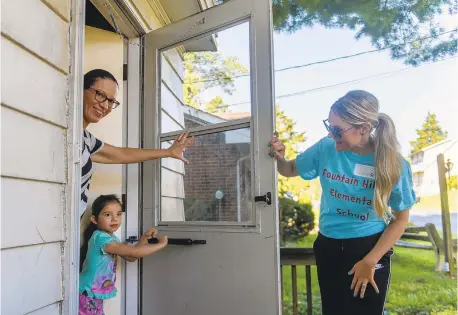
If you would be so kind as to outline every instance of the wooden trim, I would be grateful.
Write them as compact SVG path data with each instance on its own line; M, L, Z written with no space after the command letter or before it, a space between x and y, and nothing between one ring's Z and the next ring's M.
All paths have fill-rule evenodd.
M171 21L163 7L159 0L150 0L148 1L147 1L151 8L154 13L160 22L162 27L168 24L171 24Z

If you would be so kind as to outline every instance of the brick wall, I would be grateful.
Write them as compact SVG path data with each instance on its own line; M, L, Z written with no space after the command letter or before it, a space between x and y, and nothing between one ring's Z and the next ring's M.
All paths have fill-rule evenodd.
M227 144L225 138L225 133L217 133L213 134L196 137L193 143L186 151L186 157L191 163L185 166L185 174L184 178L185 192L185 206L186 220L231 221L237 221L237 161L242 157L237 144ZM248 197L245 191L249 191L250 187L245 185L251 181L250 162L250 158L240 165L241 216L242 220L248 220L248 212L247 210L249 206ZM185 126L187 129L199 126L198 123L185 119ZM224 197L220 200L215 199L215 194L218 189L224 193ZM242 144L247 146L250 144Z

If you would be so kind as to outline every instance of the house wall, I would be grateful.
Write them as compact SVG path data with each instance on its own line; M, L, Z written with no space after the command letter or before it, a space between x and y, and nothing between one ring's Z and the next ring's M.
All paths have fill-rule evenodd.
M185 129L183 106L183 79L184 71L181 57L175 48L163 53L163 57L161 63L161 103L162 107L161 116L161 132L163 133ZM162 190L161 207L162 211L161 216L162 220L167 221L184 221L184 200L185 196L184 183L184 166L183 162L173 159L163 159L161 163L161 180ZM168 148L172 142L163 142L161 148Z
M2 144L1 163L1 310L1 314L42 314L51 315L62 314L65 277L63 270L70 244L65 238L65 225L68 220L71 198L71 175L67 166L72 164L71 140L68 136L72 127L73 105L68 102L71 90L69 82L71 1L59 0L2 0L1 5L1 79L1 140Z
M231 142L241 130L225 133L215 133L197 137L193 143L186 151L186 156L191 163L185 166L184 188L186 196L185 207L186 221L226 221L233 222L238 220L237 206L240 206L240 221L248 221L250 213L249 209L251 205L250 201L251 189L251 159L239 159L249 156L249 145L246 138L239 137L246 142L239 145L241 141ZM200 124L186 119L185 124L187 129L200 126ZM224 195L222 199L218 200L215 195L218 190L222 191ZM237 191L240 195L238 200ZM239 162L239 169L236 167Z
M440 193L437 164L437 156L442 153L444 154L445 162L449 159L456 165L458 165L458 140L448 140L425 149L421 152L416 153L412 157L412 168L414 184L414 188L418 197L437 195ZM451 175L458 175L458 169L456 166L452 168Z

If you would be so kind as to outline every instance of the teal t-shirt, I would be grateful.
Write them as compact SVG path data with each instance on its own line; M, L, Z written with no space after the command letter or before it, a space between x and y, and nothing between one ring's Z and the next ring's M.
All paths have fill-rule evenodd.
M340 239L362 237L372 235L383 231L386 226L385 220L377 216L374 206L375 169L374 164L375 157L374 153L362 156L348 151L339 152L335 150L335 145L333 140L329 138L324 138L296 157L296 168L299 175L306 180L311 180L319 176L322 188L319 224L320 232L330 238ZM411 169L409 163L403 159L403 168L398 182L392 190L388 205L393 211L409 210L414 204L416 199L413 189Z
M116 276L117 256L105 252L104 246L114 242L121 242L115 235L111 235L105 232L97 230L90 239L88 245L88 250L86 258L83 264L83 268L80 274L79 293L86 291L87 296L102 299L108 299L116 296L117 290L115 286Z

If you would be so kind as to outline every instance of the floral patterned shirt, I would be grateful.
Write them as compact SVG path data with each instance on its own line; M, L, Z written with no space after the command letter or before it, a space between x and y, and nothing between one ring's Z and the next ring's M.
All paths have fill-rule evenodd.
M88 250L86 258L84 262L82 271L80 275L79 292L82 293L85 291L88 297L92 297L100 299L108 299L116 296L117 290L115 286L116 276L117 256L105 252L104 247L113 242L121 242L115 235L111 235L105 232L97 230L95 231L88 244Z

